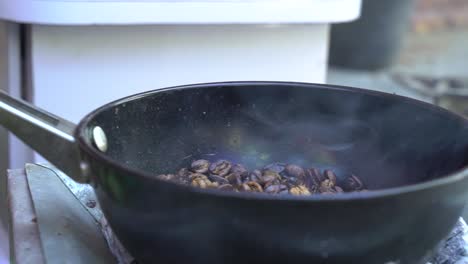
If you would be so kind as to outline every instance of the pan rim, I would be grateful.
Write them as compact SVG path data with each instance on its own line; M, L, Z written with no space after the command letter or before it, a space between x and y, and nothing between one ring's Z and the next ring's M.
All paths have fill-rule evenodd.
M361 88L339 85L301 82L283 81L227 81L223 82L210 82L180 85L146 91L130 95L107 103L97 108L86 115L78 124L74 133L80 150L93 159L106 166L126 174L157 182L180 188L181 191L185 191L203 194L215 197L231 198L235 199L262 200L305 202L312 202L317 201L324 202L365 200L382 198L422 191L454 183L462 180L468 177L468 165L458 170L439 178L419 183L364 192L359 192L343 193L332 195L319 195L303 196L281 195L272 195L261 193L246 193L228 192L215 189L203 189L190 186L172 183L155 178L154 175L143 170L130 168L123 165L97 150L88 143L85 138L85 129L89 127L89 123L100 113L117 105L121 104L154 94L173 90L216 87L225 86L269 86L274 85L303 87L319 89L327 89L365 94L373 96L385 97L389 97L431 110L450 117L463 124L468 125L468 119L465 117L436 105L431 104L423 101L393 93L389 93Z

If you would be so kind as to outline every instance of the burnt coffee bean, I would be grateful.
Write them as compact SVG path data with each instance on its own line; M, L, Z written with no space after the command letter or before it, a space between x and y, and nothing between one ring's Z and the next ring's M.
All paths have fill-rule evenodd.
M354 175L348 177L345 183L345 188L350 191L359 191L365 188L364 185L359 178Z
M287 175L287 176L296 178L299 180L303 181L305 177L305 173L304 169L297 165L292 164L285 166L285 171Z
M279 174L283 172L285 168L285 164L283 163L271 163L273 164L266 165L263 169L263 171L271 171L275 172Z
M229 182L227 179L217 175L212 174L208 176L208 180L209 178L212 182L216 182L221 185L226 184L230 183Z
M210 167L210 162L206 160L200 159L202 160L197 160L192 162L191 166L191 170L194 172L199 173L207 173Z
M337 179L336 175L330 170L325 170L324 172L324 176L334 184L332 185L336 185Z
M293 187L289 189L289 193L293 195L311 195L311 194L308 188L304 185L298 185L300 186Z
M225 177L225 178L229 183L235 186L239 186L243 183L242 182L240 175L236 173L232 173Z
M213 163L212 163L209 169L212 174L215 174L220 176L224 176L228 175L232 167L232 163L226 160L219 160Z
M284 191L288 191L288 187L285 185L275 184L277 185L271 185L264 189L265 194L266 193L270 193L275 194Z
M227 191L233 191L234 189L234 187L230 184L225 184L218 186L219 191L220 190Z

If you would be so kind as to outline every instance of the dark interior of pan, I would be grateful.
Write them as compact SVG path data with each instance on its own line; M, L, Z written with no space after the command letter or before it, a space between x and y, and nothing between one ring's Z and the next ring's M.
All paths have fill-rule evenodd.
M276 162L294 163L306 167L333 168L340 179L351 174L359 175L368 188L374 190L412 184L440 177L459 170L468 164L468 142L466 122L460 117L448 114L444 111L426 104L404 98L354 89L295 84L265 83L218 85L191 86L183 89L170 89L129 98L108 106L91 119L91 123L102 127L107 134L109 145L107 155L119 164L151 174L173 173L182 167L187 167L194 159L227 159L243 164L252 169Z

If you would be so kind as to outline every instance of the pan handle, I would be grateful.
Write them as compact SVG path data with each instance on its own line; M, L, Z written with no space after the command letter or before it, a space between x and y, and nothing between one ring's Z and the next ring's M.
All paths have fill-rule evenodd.
M73 134L76 125L62 118L58 117L22 100L15 99L4 92L0 90L0 124L10 131L32 148L74 180L80 183L88 182L87 176L83 174L80 168L80 160L79 149Z

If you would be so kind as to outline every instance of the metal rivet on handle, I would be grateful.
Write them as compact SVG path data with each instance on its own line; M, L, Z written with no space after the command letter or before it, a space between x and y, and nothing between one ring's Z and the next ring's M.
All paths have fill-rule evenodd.
M98 126L97 126L95 127L94 127L92 132L93 136L93 139L96 146L101 152L106 152L108 147L108 144L106 136L102 128Z

